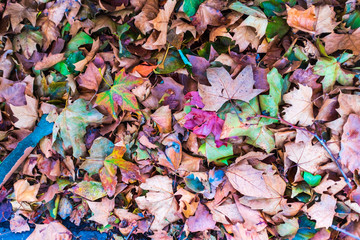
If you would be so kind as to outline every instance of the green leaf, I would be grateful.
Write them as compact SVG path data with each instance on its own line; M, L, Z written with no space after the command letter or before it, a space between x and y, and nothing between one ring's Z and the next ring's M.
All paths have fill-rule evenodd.
M284 36L286 35L290 28L287 23L286 20L281 17L277 16L273 16L268 23L266 31L266 37L271 39L272 38L278 35L278 36L280 39Z
M269 17L276 16L276 13L280 13L285 11L286 10L285 5L285 1L281 0L271 0L269 1L265 1L260 4L260 5L264 10L265 15Z
M177 51L169 50L168 54L164 62L164 67L163 69L159 68L159 67L154 70L155 73L160 74L168 74L173 72L177 70L185 67L185 65L181 58L180 54ZM163 59L165 52L161 52L154 57L158 59L158 64L160 64L163 60Z
M75 71L75 67L74 64L84 59L85 57L83 56L81 51L77 51L77 52L70 53L66 60L60 62L54 65L54 69L61 73L62 75L66 76L73 73L80 73L77 71Z
M227 146L223 145L221 147L217 148L213 137L211 136L210 136L206 138L205 149L205 154L208 160L208 162L210 162L223 158L225 158L234 154L233 149L233 147L231 143L228 143Z
M310 239L315 235L317 231L315 228L315 222L312 221L307 218L306 215L303 215L299 217L299 229L297 232L297 233L293 239L294 240L306 240Z
M231 9L246 15L252 16L256 17L261 18L265 17L262 11L259 9L255 7L249 7L246 5L238 1L233 3L228 7Z
M65 147L65 150L72 147L73 151L73 156L77 158L86 155L86 148L83 139L86 133L86 128L88 124L93 123L99 123L102 121L103 115L94 109L87 110L87 102L82 99L77 99L73 104L69 106L64 109L56 120L53 131L53 148L64 156L65 156L63 146Z
M349 19L344 20L345 23L346 21L346 27L351 27L351 29L356 29L360 27L360 12L358 10L354 10L356 11L352 12L348 18Z
M101 182L89 181L82 181L73 187L72 190L74 193L91 201L94 201L101 198L106 196L107 195L105 190L103 188Z
M325 76L322 82L323 89L325 93L331 91L336 82L337 82L343 85L352 85L353 81L354 74L348 73L348 74L343 71L341 67L339 62L333 57L330 57L326 58L320 58L317 62L314 68L314 73L321 76Z
M268 113L271 117L277 117L279 110L279 105L281 101L282 97L282 92L284 81L284 80L281 75L276 68L273 68L267 75L267 80L269 84L270 89L269 91L269 95L260 95L259 97L260 105L262 112ZM276 120L262 118L264 119L261 120L264 125L270 124L276 122Z
M259 102L258 102L257 98L253 98L249 103L243 102L237 105L241 108L241 113L230 113L226 114L226 116L222 134L221 133L221 138L225 138L237 136L244 136L248 137L246 140L247 143L252 145L263 149L268 152L271 152L275 147L275 142L273 133L264 126L259 120L256 115L260 114Z
M315 187L319 185L321 181L322 178L321 175L314 175L310 173L305 171L304 173L303 171L303 175L304 181L308 183L311 187Z
M131 53L124 47L121 41L125 36L125 32L127 32L130 28L130 24L129 26L126 22L125 24L119 25L118 25L116 29L117 29L117 35L119 39L119 57L131 57Z
M195 15L196 12L201 3L205 1L203 0L184 0L183 10L187 15L187 16L191 17L191 16Z
M127 76L124 69L122 69L119 74L115 77L114 85L108 90L104 92L97 94L96 104L104 106L107 110L113 117L115 119L119 118L117 116L119 107L124 111L128 111L135 112L139 110L138 102L135 95L131 91L134 87L139 85L143 83L144 79L140 78L136 78L132 76Z
M91 44L93 43L93 39L87 34L84 32L79 32L76 36L71 39L67 45L65 53L65 57L68 57L70 53L77 51L80 46L87 44Z

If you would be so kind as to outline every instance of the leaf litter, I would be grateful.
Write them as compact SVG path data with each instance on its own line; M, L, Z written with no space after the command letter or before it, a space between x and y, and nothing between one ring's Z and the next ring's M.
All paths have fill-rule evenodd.
M359 150L360 139L359 38L360 24L359 3L355 1L273 1L172 0L26 1L0 2L0 137L1 167L11 172L3 174L0 192L0 223L7 222L12 233L30 232L28 239L71 239L76 236L64 225L72 224L79 228L106 233L117 239L360 239ZM39 132L44 121L53 125L51 134L40 139ZM23 149L19 157L9 153Z

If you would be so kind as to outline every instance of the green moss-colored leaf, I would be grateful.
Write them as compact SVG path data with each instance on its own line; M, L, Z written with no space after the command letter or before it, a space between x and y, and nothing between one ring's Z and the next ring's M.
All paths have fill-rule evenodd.
M344 20L345 23L346 21L346 27L350 27L352 29L356 29L360 27L360 12L358 10L354 10L356 11L352 12L348 18L349 19Z
M271 116L273 117L277 117L279 109L279 103L281 102L282 96L282 90L284 82L284 80L281 75L276 68L273 68L267 75L267 80L270 86L269 95L260 95L259 98L261 109L262 111L267 113Z
M73 156L77 158L86 154L86 148L83 139L86 132L86 128L88 124L93 123L100 123L103 117L104 116L95 109L88 110L87 102L82 99L78 99L72 104L64 109L57 119L56 119L53 131L53 143L58 143L52 146L60 153L64 155L64 151L63 147L66 149L72 147L73 151Z
M317 62L314 68L314 73L321 76L325 76L324 77L322 84L324 92L328 92L332 90L336 82L340 83L342 85L350 85L354 82L353 81L354 74L349 73L345 73L345 72L341 67L339 62L333 57L328 57L330 58L320 58Z
M299 217L299 229L296 234L293 240L306 240L310 239L315 235L317 231L315 228L315 222L314 222L310 220L304 215L303 215Z
M205 1L203 0L184 0L184 2L183 9L186 14L190 17L194 15L195 15L196 12L201 3Z
M305 171L304 173L303 171L303 175L304 181L308 183L311 187L315 187L319 185L321 181L322 178L321 175L314 175L310 173Z
M228 143L227 146L223 145L218 148L217 146L216 148L216 144L213 137L212 138L211 136L206 138L205 149L205 154L208 160L208 162L211 162L220 159L225 158L234 154L233 149L233 147L231 143Z
M283 4L287 1L281 0L272 0L268 1L264 1L259 5L264 9L264 13L269 17L276 16L276 13L280 13L286 11L285 4Z
M91 181L82 181L73 187L72 190L74 193L91 201L94 201L101 198L106 196L106 192L103 188L101 182Z
M156 74L166 74L171 73L181 68L184 68L185 66L184 62L182 60L180 55L177 51L169 50L168 55L167 55L165 60L163 63L164 68L161 68L159 67L154 70ZM162 63L162 61L164 57L165 52L161 52L155 56L158 60L158 64Z
M71 38L71 39L67 45L65 53L65 57L69 56L70 53L77 51L80 46L87 44L91 44L93 43L93 39L87 34L84 32L79 32L75 37Z
M268 23L266 31L266 37L268 38L272 38L278 35L279 38L282 38L288 32L290 28L287 24L286 20L281 17L277 16L273 16Z

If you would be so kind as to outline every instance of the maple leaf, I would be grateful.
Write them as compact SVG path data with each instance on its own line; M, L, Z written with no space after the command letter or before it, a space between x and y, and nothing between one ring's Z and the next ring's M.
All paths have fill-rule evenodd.
M322 33L326 33L333 32L333 30L338 24L335 20L335 13L332 6L326 5L321 5L316 7L315 11L316 13L317 21L315 26L316 30L316 35L318 35Z
M18 3L15 3L9 2L6 7L4 14L4 17L8 15L10 15L11 24L14 31L19 33L22 27L19 23L25 18L27 18L34 27L36 23L37 11L31 8L27 7L24 6Z
M72 233L63 225L59 222L58 221L54 221L46 224L36 224L35 230L32 233L27 239L28 240L49 239L54 239L71 240L72 238Z
M360 136L359 128L360 126L360 117L355 114L350 114L343 128L343 132L341 140L341 144L340 159L341 163L345 165L349 170L353 172L360 168L359 156L360 154L359 150Z
M186 223L189 227L189 231L194 232L203 231L211 229L214 229L216 225L215 226L216 222L213 220L212 216L203 204L200 203L198 206L194 216L190 216L187 221Z
M298 167L310 173L315 174L318 170L319 166L328 161L329 159L326 152L324 148L319 144L312 145L310 141L305 143L303 142L293 143L295 142L290 142L284 145L287 153L287 157L292 161L296 163Z
M226 174L232 186L245 196L239 199L239 202L254 209L260 209L269 214L275 214L281 210L281 205L284 201L283 196L286 188L286 184L282 178L277 174L275 170L270 167L263 169L261 165L256 166L259 170L248 164L247 160L242 160L231 165L227 170Z
M348 49L353 51L353 54L357 54L356 55L360 54L360 29L357 29L357 30L350 34L340 34L332 33L329 35L323 38L323 40L325 43L325 49L328 54L332 54L334 52L338 50L344 50Z
M10 104L11 111L12 111L14 115L18 120L14 124L15 127L19 128L32 129L35 125L35 123L38 118L38 101L35 99L26 95L25 97L26 99L27 104L23 106L15 106Z
M317 221L316 222L315 228L320 228L324 227L327 228L331 226L332 224L335 213L336 204L336 200L333 196L326 194L322 194L320 202L316 202L313 206L308 209L307 212L310 216L312 220L313 219Z
M264 13L259 9L255 8L251 8L240 2L235 2L229 6L229 8L237 11L244 14L249 15L239 26L232 30L236 34L234 34L233 38L239 46L241 52L245 50L251 42L252 48L257 48L260 42L260 39L265 35L268 21Z
M248 102L262 92L264 90L258 89L252 89L255 82L253 78L253 72L250 64L244 68L234 80L232 79L230 74L223 67L219 68L209 68L207 71L207 77L212 87L200 84L198 85L199 93L203 100L204 106L203 110L212 111L216 111L226 102L233 99L241 100L247 102Z
M113 210L115 205L115 199L102 198L101 202L96 202L86 201L89 207L93 214L93 216L88 219L96 222L105 226L108 224L108 218Z
M19 202L25 201L28 202L33 202L37 201L37 200L36 196L38 192L40 187L40 183L34 185L30 185L28 181L23 179L21 179L14 183L14 192L16 201Z
M172 183L172 179L166 176L162 176L158 175L147 179L146 182L141 184L140 187L145 190L149 190L149 192L144 196L137 197L135 200L138 205L140 209L146 209L155 216L155 218L151 226L151 230L162 230L166 226L180 219L180 217L176 214L178 206L175 198L173 192Z
M122 69L115 78L113 86L108 90L104 92L97 94L96 105L103 105L111 115L114 119L118 119L117 113L119 107L124 111L130 111L135 112L139 110L138 102L134 94L130 90L139 85L143 83L145 80L141 78L137 78L130 76L125 75L125 69Z
M298 124L302 126L307 126L312 124L314 119L313 110L313 104L311 99L312 97L312 88L299 84L299 89L295 89L291 91L283 96L283 100L287 103L293 105L284 109L284 114L283 118L287 121L293 124Z
M86 133L86 126L91 123L100 123L104 116L95 109L87 110L87 105L86 101L82 99L78 99L71 105L65 108L58 117L55 122L53 130L53 136L52 140L53 144L53 148L57 150L60 153L64 155L64 150L72 147L73 151L73 156L77 158L84 155L86 152L86 148L83 139Z
M347 73L343 70L342 69L340 65L343 61L339 62L333 57L329 57L331 58L319 58L319 59L314 67L314 73L325 77L322 81L323 89L323 91L327 92L331 91L336 81L343 85L351 85L353 81L354 74L350 73Z
M106 196L106 190L105 192L100 182L90 181L82 181L78 183L70 190L72 191L76 194L87 199L91 201L94 201L101 198Z
M286 5L287 9L287 22L290 27L293 27L306 32L313 33L315 32L316 17L315 14L315 6L312 6L306 10L298 10L295 8L290 8L290 7Z
M122 174L122 181L127 182L130 180L134 180L143 181L143 179L140 173L139 168L137 165L129 161L124 160L123 157L126 151L126 147L118 144L115 144L115 146L113 152L105 159L104 164L107 169L109 177L115 177L116 169L113 169L113 165L119 167Z
M250 144L263 149L268 152L271 152L275 146L275 142L273 133L269 130L264 125L256 116L261 113L258 100L255 98L248 103L243 102L238 105L241 110L241 113L227 113L225 118L225 122L222 130L220 139L222 139L237 136L244 136L248 137L245 141Z

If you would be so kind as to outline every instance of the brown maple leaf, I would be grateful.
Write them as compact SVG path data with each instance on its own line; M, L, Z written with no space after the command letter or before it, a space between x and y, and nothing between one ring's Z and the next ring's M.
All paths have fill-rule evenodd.
M207 71L207 77L211 85L212 86L208 86L200 84L198 85L199 93L202 98L205 106L202 110L213 111L217 111L226 101L234 99L235 100L240 100L248 102L259 94L264 91L261 89L254 89L253 86L255 82L253 76L252 66L248 65L240 72L236 79L232 79L230 74L223 67L219 68L209 68Z

